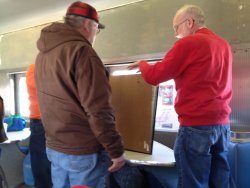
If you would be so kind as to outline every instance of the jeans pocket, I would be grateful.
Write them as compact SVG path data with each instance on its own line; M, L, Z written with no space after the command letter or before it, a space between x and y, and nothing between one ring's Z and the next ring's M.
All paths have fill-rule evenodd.
M49 161L51 162L51 150L50 149L46 147L46 154Z
M98 152L98 161L99 165L104 166L106 168L108 168L111 164L112 166L112 162L110 158L105 150L102 150Z
M92 154L78 155L70 155L59 152L56 151L49 148L46 148L46 152L49 160L50 160L53 165L58 166L61 168L71 172L80 172L95 168L97 161L97 153Z
M230 140L230 133L231 135L230 130L230 126L228 125L223 125L221 126L222 128L222 136L223 146L225 151L228 151L228 147Z
M213 136L213 131L211 130L202 130L190 127L187 127L188 132L186 140L186 149L191 152L194 153L198 154L202 154L206 155L209 154L210 150L210 146L211 147L213 143L212 134Z
M70 154L68 158L66 158L66 164L64 164L67 169L67 170L75 172L79 172L94 168L95 164L96 166L97 158L97 154L85 154L87 155L83 155L77 156L71 155Z

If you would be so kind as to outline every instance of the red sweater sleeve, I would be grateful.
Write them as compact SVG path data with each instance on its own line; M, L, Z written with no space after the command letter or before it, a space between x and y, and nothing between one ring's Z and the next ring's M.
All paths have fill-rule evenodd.
M143 77L147 83L154 85L158 85L159 83L164 82L177 77L185 70L188 65L187 58L189 49L182 45L180 45L181 41L177 41L175 44L165 56L162 61L159 61L154 64L147 64L149 63L143 60L139 63L139 68L141 72Z
M179 121L181 125L200 125L221 124L229 122L229 116L231 109L229 104L232 96L232 75L231 71L232 67L232 59L231 48L227 42L206 28L198 30L195 34L183 38L177 41L173 46L166 54L162 61L157 62L154 64L149 64L145 61L141 61L139 64L139 68L144 79L148 83L154 85L158 85L159 83L174 79L177 93L175 100L175 109L178 115Z

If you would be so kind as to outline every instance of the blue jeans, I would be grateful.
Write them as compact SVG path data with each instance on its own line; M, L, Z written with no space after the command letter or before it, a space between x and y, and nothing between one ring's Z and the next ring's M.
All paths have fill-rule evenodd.
M31 133L29 146L31 161L31 166L34 179L35 185L36 188L52 188L51 171L50 162L47 157L46 153L45 134L43 126L41 121L37 120L30 120L30 127Z
M51 168L52 170L52 174L53 188L69 188L76 185L83 185L88 186L92 188L103 188L106 186L106 182L108 177L108 168L111 164L111 161L107 154L104 150L97 153L81 155L71 155L62 153L51 149L47 147L47 155L52 164Z
M174 151L178 173L178 187L181 188L228 188L229 186L230 168L227 160L228 144L230 140L230 127L227 123L226 125L219 125L197 126L181 126L177 135L176 142L175 141Z
M144 173L150 186L148 187L153 187L160 188L158 187L167 188L176 188L178 176L177 171L175 167L168 167L154 166L144 165L146 166L141 166L140 168Z

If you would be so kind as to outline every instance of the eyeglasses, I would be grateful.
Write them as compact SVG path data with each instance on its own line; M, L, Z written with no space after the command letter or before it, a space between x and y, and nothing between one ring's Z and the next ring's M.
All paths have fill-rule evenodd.
M99 29L97 25L96 32L96 34L99 34L101 30L100 31L100 27Z
M95 29L95 33L97 34L101 33L100 32L99 24L94 21L93 20L92 25Z
M184 20L178 24L174 25L173 27L175 34L177 31L179 26L187 21L189 19L186 19Z

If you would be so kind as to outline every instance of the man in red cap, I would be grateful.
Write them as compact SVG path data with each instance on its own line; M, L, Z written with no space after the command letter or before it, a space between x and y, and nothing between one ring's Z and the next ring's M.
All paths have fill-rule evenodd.
M97 34L104 26L99 22L99 18L96 10L91 6L82 2L74 2L68 9L63 23L54 23L42 29L40 38L37 42L39 53L36 60L35 73L37 88L37 94L46 137L47 156L51 163L52 179L54 188L69 188L75 185L84 185L96 188L104 187L106 176L108 171L113 172L117 171L125 164L123 143L120 135L116 128L114 114L111 102L111 89L104 66L98 55L92 47Z

